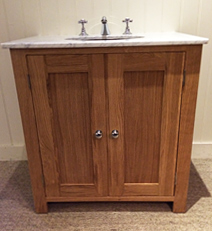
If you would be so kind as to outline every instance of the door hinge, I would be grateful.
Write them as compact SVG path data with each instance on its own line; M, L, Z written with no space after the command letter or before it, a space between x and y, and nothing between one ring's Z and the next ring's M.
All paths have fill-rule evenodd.
M174 184L175 186L177 183L177 173L175 173Z
M31 79L29 74L27 74L28 86L31 91Z
M186 74L186 70L184 70L183 73L183 80L182 85L184 88L185 84Z

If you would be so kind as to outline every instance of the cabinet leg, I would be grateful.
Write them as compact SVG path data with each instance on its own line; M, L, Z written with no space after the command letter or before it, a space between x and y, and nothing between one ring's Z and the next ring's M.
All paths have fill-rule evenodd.
M186 202L188 201L184 200L180 200L182 201L174 201L173 204L173 208L172 209L174 213L185 213L187 211L186 206Z
M42 201L44 202L38 202L38 203L37 205L35 201L35 212L39 214L46 213L48 213L48 205L46 201Z

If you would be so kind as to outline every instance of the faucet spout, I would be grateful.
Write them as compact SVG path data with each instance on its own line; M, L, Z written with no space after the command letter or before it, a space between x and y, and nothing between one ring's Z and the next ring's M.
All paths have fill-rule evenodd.
M103 15L101 22L102 22L102 26L101 35L110 35L110 33L107 22L107 18L104 16Z

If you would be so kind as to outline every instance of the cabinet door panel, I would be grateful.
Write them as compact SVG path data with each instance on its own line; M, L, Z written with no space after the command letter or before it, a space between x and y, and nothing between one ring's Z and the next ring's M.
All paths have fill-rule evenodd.
M159 178L158 173L159 167L160 145L161 123L162 102L163 84L163 78L164 74L162 71L154 72L124 72L124 129L125 137L124 135L125 167L125 183L158 183Z
M110 136L108 139L109 163L110 170L109 175L109 193L111 196L150 195L173 195L177 148L179 119L182 86L184 59L184 53L153 53L149 54L143 53L137 54L110 54L107 58L107 68L108 72L107 87L109 102L109 131L116 129L121 133L118 138L114 139ZM149 62L147 57L151 58Z
M91 131L90 109L89 104L89 94L88 77L87 73L74 73L70 74L50 74L48 88L50 107L51 105L53 116L54 132L55 144L57 144L58 162L60 173L60 183L66 183L78 184L83 183L93 183L93 174L92 151L91 142L92 138Z
M68 61L61 56L54 56L46 59L42 56L32 56L28 57L28 61L32 85L32 91L38 130L46 190L47 197L60 196L99 196L107 195L107 166L106 139L97 140L94 136L94 132L99 129L106 132L105 111L105 105L103 55L95 55L85 57L83 54L82 65L83 72L79 72L79 67L73 70L72 60L75 65L75 57L70 56ZM98 92L99 88L104 90Z

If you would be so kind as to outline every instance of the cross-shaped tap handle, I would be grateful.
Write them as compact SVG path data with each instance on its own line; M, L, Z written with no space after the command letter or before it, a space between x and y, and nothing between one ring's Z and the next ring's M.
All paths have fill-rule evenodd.
M121 22L127 22L125 23L132 22L134 21L128 17L127 17Z
M78 35L83 36L87 36L88 34L86 32L84 24L88 23L88 21L84 19L82 19L77 22L83 25L82 26L81 33Z
M86 23L88 23L88 21L84 19L82 19L77 22L80 23L83 25Z
M126 23L126 28L124 33L122 34L133 34L130 32L129 23L129 22L133 22L133 20L128 17L127 17L123 20L121 21Z

